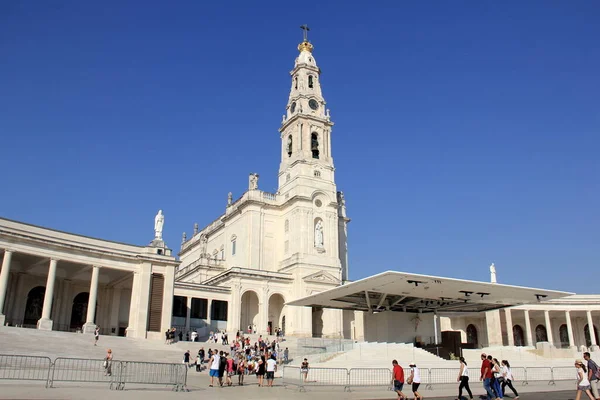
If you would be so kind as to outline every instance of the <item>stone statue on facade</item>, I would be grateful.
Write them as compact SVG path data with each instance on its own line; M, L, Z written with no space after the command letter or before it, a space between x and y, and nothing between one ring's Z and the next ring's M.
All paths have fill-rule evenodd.
M337 194L337 200L339 205L341 206L345 206L346 204L344 194L342 191L338 191Z
M187 241L187 237L186 232L183 232L182 237L182 244L183 244Z
M229 192L228 195L227 206L231 206L232 204L233 195L232 192Z
M258 183L259 175L256 173L251 173L249 176L249 190L257 190L258 188Z
M490 267L491 283L497 283L496 267L495 266L493 262Z
M198 223L194 223L194 228L193 232L194 236L199 232L199 227Z
M320 248L322 248L324 245L323 229L323 225L321 220L319 220L315 226L315 247Z
M159 210L157 215L155 217L155 224L154 228L155 232L155 239L160 240L162 240L162 235L164 223L164 216L162 212L162 210Z

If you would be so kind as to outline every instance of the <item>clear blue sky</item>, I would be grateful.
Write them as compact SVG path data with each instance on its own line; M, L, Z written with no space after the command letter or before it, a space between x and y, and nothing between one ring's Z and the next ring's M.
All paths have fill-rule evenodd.
M76 1L0 1L0 124L1 216L48 227L118 241L145 245L153 237L153 218L160 207L166 213L165 236L169 246L178 250L182 231L191 233L194 221L204 226L224 211L228 192L243 194L249 172L260 172L262 190L275 191L280 151L278 128L287 101L291 71L301 37L300 24L309 24L324 91L335 124L332 145L339 189L345 191L350 218L349 239L351 278L356 279L389 269L488 281L490 262L496 262L500 282L588 293L600 293L598 281L600 238L600 52L600 3L596 1L445 1L303 2L109 1L99 3Z

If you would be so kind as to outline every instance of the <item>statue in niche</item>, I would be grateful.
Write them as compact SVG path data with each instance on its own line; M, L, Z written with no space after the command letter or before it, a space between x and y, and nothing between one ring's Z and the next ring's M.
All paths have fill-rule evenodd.
M320 248L324 247L323 227L322 222L323 221L319 220L315 226L315 247Z
M164 216L162 212L162 210L159 210L157 215L155 217L155 228L154 226L155 234L155 239L160 240L162 240L162 234L164 223Z
M227 205L230 206L232 205L232 201L233 197L232 192L229 192L228 195Z
M292 137L293 136L289 135L287 140L287 144L286 149L288 156L291 156L292 154L292 146L293 144Z
M258 183L259 175L256 173L251 173L249 176L249 190L257 190L258 188Z

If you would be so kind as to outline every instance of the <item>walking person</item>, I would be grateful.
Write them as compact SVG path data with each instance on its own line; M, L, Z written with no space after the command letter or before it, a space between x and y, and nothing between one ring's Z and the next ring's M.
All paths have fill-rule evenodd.
M307 377L309 369L309 364L306 357L303 361L301 364L301 374L303 378L303 382L307 383Z
M210 375L210 382L209 387L213 387L214 383L214 377L218 378L219 376L219 372L220 358L218 354L218 351L215 349L212 354L209 362L210 366L209 377Z
M258 368L256 373L258 380L258 386L260 387L264 386L264 377L266 370L265 360L265 356L260 356L260 360L258 362Z
M392 376L393 390L398 394L398 400L404 400L405 396L402 391L404 383L404 372L402 368L395 359L392 362L393 368L392 372Z
M594 397L598 400L600 400L600 397L598 389L598 384L600 373L599 367L592 359L591 361L591 356L589 352L585 352L583 355L584 359L587 363L588 375L588 379L590 382L591 390Z
M243 386L244 382L244 376L246 372L246 362L245 358L242 354L239 358L238 365L238 384L239 386Z
M463 387L469 395L469 399L473 400L473 396L469 386L469 380L468 367L464 357L459 357L460 365L460 369L457 380L459 382L458 393L458 400L462 400L462 395Z
M419 394L418 390L421 382L420 371L416 364L413 361L409 366L411 369L411 373L409 378L408 383L412 385L412 391L414 395L414 400L421 400L424 398Z
M274 379L274 375L277 369L277 363L276 358L273 354L266 362L266 372L268 388L273 386Z
M219 369L219 376L218 374L219 379L219 383L222 388L223 385L223 376L225 375L225 371L227 364L227 360L224 352L220 350L219 354L220 358Z
M577 385L576 400L580 400L582 392L585 392L588 396L590 400L594 400L593 396L590 389L590 382L588 378L587 369L583 362L580 360L575 361L575 367L577 371Z
M493 381L493 388L496 395L498 399L503 399L503 391L501 385L504 381L502 373L502 368L499 361L495 358L493 358L492 363L492 369L494 378Z
M496 397L492 391L491 386L492 371L492 367L491 362L487 358L487 356L484 352L481 356L482 361L480 381L482 381L484 389L487 395L487 400L491 400Z
M283 353L284 363L285 364L287 364L289 361L289 349L286 347Z
M519 394L512 384L514 380L511 369L510 364L507 360L502 360L502 375L504 379L501 386L502 394L505 395L505 387L507 386L511 389L515 396L514 398L517 399L519 398Z
M189 369L190 365L190 359L191 355L189 350L187 350L184 354L183 363L187 365Z
M98 346L97 345L99 338L99 334L100 330L99 326L96 326L94 333L94 339L95 337L94 346Z
M233 358L229 355L227 355L226 365L226 369L227 377L226 382L227 386L232 386L232 377L235 373L234 362Z
M112 364L113 356L111 348L107 349L107 353L104 359L103 365L104 369L104 375L107 376L111 376L112 374Z

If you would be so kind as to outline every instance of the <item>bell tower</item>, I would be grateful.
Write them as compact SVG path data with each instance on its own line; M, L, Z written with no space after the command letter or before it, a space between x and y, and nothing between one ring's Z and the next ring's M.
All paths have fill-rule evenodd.
M334 169L331 147L331 130L333 125L322 92L320 76L321 71L316 62L313 52L313 45L307 40L308 27L303 25L304 36L302 41L298 46L299 54L295 61L294 67L290 73L291 79L291 86L285 114L279 130L281 141L281 160L279 172L279 193L283 194L288 193L299 186L320 187L335 194Z

